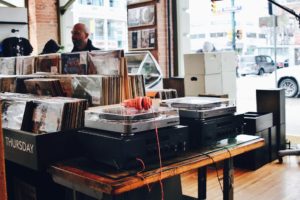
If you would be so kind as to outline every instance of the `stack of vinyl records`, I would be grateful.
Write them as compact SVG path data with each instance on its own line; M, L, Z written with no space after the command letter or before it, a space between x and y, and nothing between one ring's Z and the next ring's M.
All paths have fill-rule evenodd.
M151 98L154 98L163 99L161 100L176 98L178 97L176 89L148 89L146 93L147 93L147 96Z
M16 90L16 76L12 75L1 75L0 78L0 92L15 92Z
M67 97L73 97L80 98L88 100L89 105L98 105L101 103L102 95L102 77L93 75L88 76L80 75L61 75L57 76L52 76L59 80L63 89L64 93Z
M16 76L15 85L15 92L20 93L27 93L26 85L25 84L25 80L36 78L43 78L47 76L43 75L32 74L30 75L16 75L15 78ZM7 92L6 90L5 92Z
M112 51L93 51L88 53L88 74L110 75L122 75L122 69L121 69L124 65L122 57L123 58L124 58L124 54L123 50L116 50Z
M93 106L100 105L107 105L121 103L124 99L124 79L119 76L113 76L91 75L58 75L54 76L49 76L59 80L62 87L64 93L67 97L71 97L80 98L88 100L89 104Z
M122 78L119 76L103 76L102 79L102 101L99 103L102 105L107 105L116 104L122 102L123 98L122 97Z
M23 93L28 93L41 95L56 96L62 96L78 98L85 99L89 101L89 106L104 105L108 105L121 103L125 99L124 90L124 79L119 76L112 76L90 75L43 75L39 76L18 76L16 80L16 92ZM144 96L142 92L139 92L140 96ZM139 85L140 90L142 91L143 87ZM143 82L138 83L142 85Z
M145 87L142 75L132 75L128 77L129 87L124 80L126 78L119 76L86 75L28 75L8 76L0 75L0 88L1 92L9 92L28 93L40 95L55 96L62 96L80 98L88 100L90 106L108 105L121 103L124 99L133 98L137 96L145 96ZM127 97L125 92L126 84L127 86Z
M128 73L125 64L124 51L122 50L102 51L98 51L86 52L64 53L60 54L58 53L38 55L39 56L28 56L10 57L0 58L0 74L9 75L24 75L36 73L43 74L77 74L82 75L93 74L113 76L124 76Z
M60 54L56 53L52 54L38 55L40 56L36 57L35 66L35 72L38 73L47 73L58 74L61 72L60 67Z
M86 75L87 73L87 56L88 52L77 52L73 53L65 53L61 54L61 69L62 69L61 73L64 74L79 74Z
M1 99L2 109L2 127L5 128L9 128L17 130L25 130L29 129L25 126L28 125L25 120L22 120L30 117L32 106L32 102L28 102L23 100L3 99L2 101Z
M129 92L129 99L134 98L138 96L145 96L146 92L145 91L145 87L143 75L130 75L128 76Z
M26 87L27 93L39 95L54 96L52 97L59 96L65 96L61 85L59 80L58 79L44 78L37 78L33 79L29 79L24 81Z
M14 75L15 73L15 64L16 58L14 57L1 57L0 60L0 74L7 75Z
M87 104L86 100L71 98L61 97L57 97L37 96L28 94L8 93L0 94L3 112L2 117L3 127L8 128L15 129L32 132L38 134L62 131L64 130L75 129L83 127L84 119L84 112L87 108Z
M16 74L18 75L22 75L33 74L34 72L35 60L35 56L19 56L17 57L16 58Z

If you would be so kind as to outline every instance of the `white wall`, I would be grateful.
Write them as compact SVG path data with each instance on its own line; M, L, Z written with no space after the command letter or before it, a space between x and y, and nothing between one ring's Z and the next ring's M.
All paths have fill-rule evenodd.
M4 7L0 7L0 41L8 37L23 37L28 39L28 25L26 24L22 25L16 24L1 24L1 22L18 22L27 23L27 9L25 8L16 8ZM13 33L11 31L12 29L16 29L20 31L19 32Z

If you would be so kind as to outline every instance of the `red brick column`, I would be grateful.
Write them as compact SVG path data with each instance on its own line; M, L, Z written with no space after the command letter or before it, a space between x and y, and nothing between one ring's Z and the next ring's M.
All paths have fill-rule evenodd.
M58 42L59 38L58 29L59 31L59 25L57 12L57 8L58 4L57 0L28 0L29 25L29 39L31 43L34 48L34 54L37 54L41 52L45 44L48 40L52 39Z
M168 75L168 55L167 32L167 21L166 4L166 0L160 0L158 4L157 2L157 37L157 55L158 62L163 72L164 77L167 77Z

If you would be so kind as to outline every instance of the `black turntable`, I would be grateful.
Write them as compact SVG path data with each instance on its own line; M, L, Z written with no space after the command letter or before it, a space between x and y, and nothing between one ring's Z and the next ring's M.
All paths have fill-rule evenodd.
M133 135L125 135L117 134L107 131L86 128L77 132L78 134L80 144L87 157L99 162L113 167L117 169L126 169L134 167L140 167L141 169L143 162L146 166L153 165L159 166L159 159L158 148L155 130L146 131ZM185 126L178 125L173 127L160 128L158 131L160 150L162 160L175 157L185 152L189 149L188 136L188 128Z
M86 111L85 116L85 129L79 131L78 134L80 143L89 158L113 167L119 169L141 166L142 162L147 165L159 164L159 149L160 151L162 160L177 156L189 149L188 127L179 125L179 117L177 109L165 107L158 107L147 110L137 110L133 108L127 108L120 105L111 105L109 106L101 106L92 108Z
M185 125L189 127L189 136L190 144L192 149L196 149L202 147L216 144L220 140L233 137L243 132L243 116L235 114L236 110L236 107L232 101L226 98L198 97L184 97L182 98L172 99L168 100L164 100L161 105L169 107L178 108L180 117L180 124Z

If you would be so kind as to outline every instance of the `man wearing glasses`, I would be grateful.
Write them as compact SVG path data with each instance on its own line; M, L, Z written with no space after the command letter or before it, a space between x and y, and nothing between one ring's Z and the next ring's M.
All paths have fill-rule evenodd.
M76 23L78 24L75 24L72 31L71 30L72 36L72 41L74 46L72 50L72 52L86 51L99 50L98 48L94 47L91 40L89 38L88 40L89 32L85 24L81 23Z

